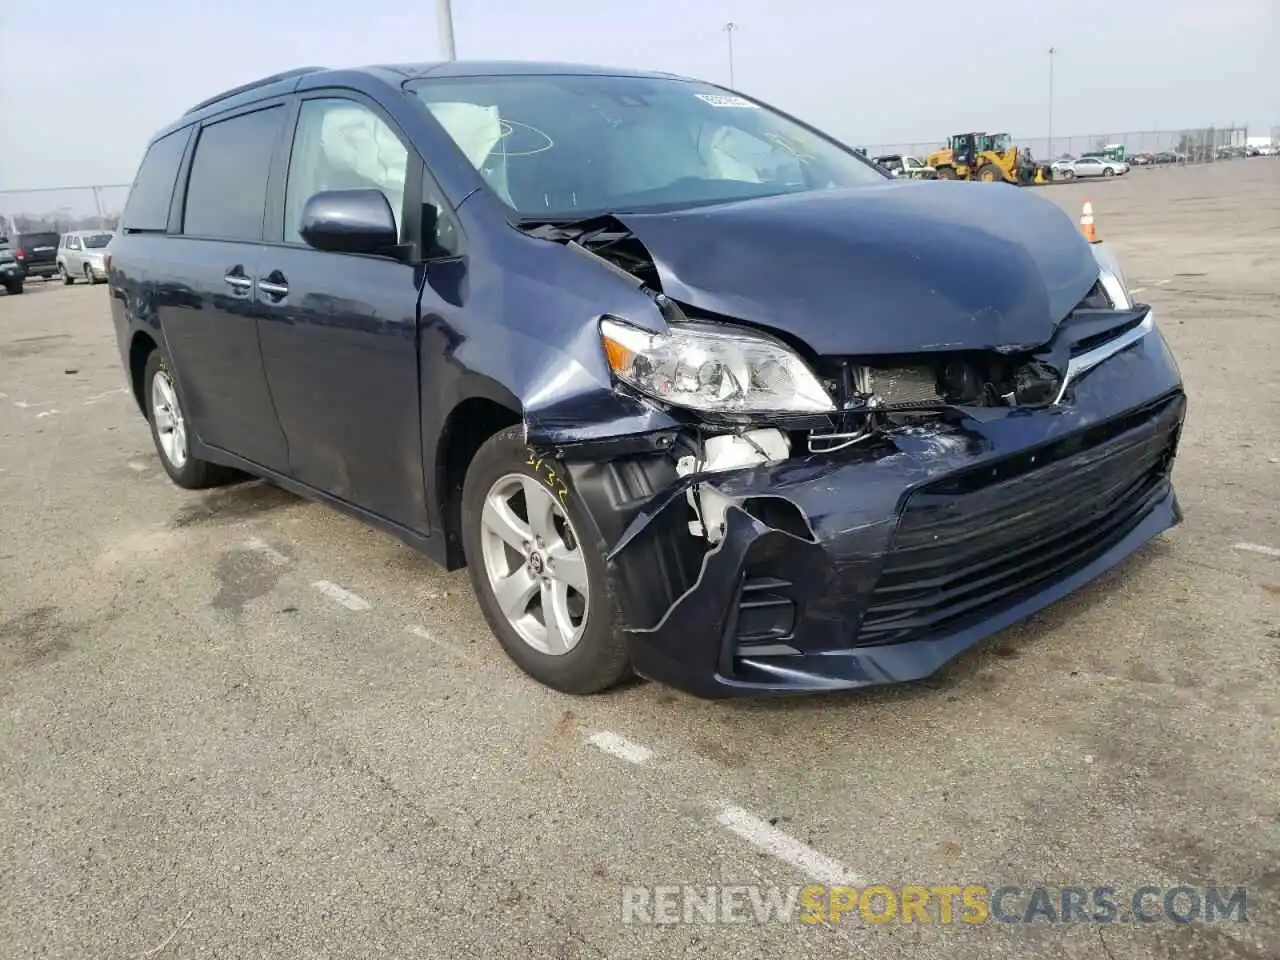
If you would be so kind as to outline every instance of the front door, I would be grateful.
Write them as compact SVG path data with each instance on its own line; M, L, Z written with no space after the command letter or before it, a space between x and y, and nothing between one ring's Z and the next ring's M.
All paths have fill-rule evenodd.
M160 246L148 272L171 279L155 289L156 307L186 413L201 441L274 470L287 470L287 448L268 391L257 334L255 288L262 249L262 227L272 155L283 128L286 108L280 104L205 125L198 135L188 181L181 237Z
M309 196L325 190L377 189L387 197L404 239L406 178L421 165L382 114L363 100L327 94L300 104L284 194L282 242L265 247L259 283L260 332L264 364L280 420L289 445L291 475L306 484L413 530L427 527L420 423L418 314L423 269L388 257L321 252L307 246L299 235L303 207Z

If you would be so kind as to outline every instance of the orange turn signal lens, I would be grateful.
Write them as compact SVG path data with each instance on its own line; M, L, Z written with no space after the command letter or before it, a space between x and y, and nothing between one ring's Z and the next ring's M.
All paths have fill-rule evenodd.
M632 351L617 341L607 336L602 336L603 343L610 368L616 374L621 373L627 369L634 355Z

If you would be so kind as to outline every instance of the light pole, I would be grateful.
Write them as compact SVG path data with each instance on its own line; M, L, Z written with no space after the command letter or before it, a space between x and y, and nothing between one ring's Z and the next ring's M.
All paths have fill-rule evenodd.
M1053 123L1054 69L1054 59L1056 52L1056 48L1051 46L1048 51L1049 57L1049 80L1048 103L1048 162L1053 163L1055 158L1053 148Z
M726 22L721 29L727 34L728 50L729 82L729 86L733 88L735 83L734 74L734 66L733 35L734 31L739 27L733 22Z
M456 53L451 8L451 0L437 0L437 9L438 29L445 58L449 61L456 60Z

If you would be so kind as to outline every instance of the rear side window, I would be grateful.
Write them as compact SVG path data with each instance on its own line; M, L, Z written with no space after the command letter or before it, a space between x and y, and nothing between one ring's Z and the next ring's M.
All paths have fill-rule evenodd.
M256 241L261 239L268 178L272 156L285 114L284 106L278 106L207 125L201 131L196 146L187 189L183 234L233 240Z
M121 226L125 231L164 231L167 227L171 200L178 171L190 131L185 129L157 140L149 148L138 171L122 217Z

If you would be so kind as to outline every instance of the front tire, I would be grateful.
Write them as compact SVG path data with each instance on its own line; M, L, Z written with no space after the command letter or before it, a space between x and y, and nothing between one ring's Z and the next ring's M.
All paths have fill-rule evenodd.
M982 166L978 171L976 177L980 182L1001 182L1004 178L1002 172L993 164L988 163Z
M937 179L946 180L957 180L957 174L954 167L946 166L942 166L937 169L936 175Z
M91 265L86 263L84 266L84 279L89 285L93 285L97 282L93 274Z
M1111 168L1107 167L1109 168L1104 168L1103 175L1104 178L1112 177L1115 175L1115 171Z
M561 463L535 455L524 441L518 425L494 435L479 449L468 468L462 492L462 539L470 577L482 612L507 655L529 676L559 691L581 695L603 692L627 676L631 667L625 644L614 628L619 617L596 528Z
M191 454L189 428L184 415L175 380L168 365L158 349L148 356L143 379L143 393L146 403L146 411L157 453L166 472L175 484L186 489L202 489L228 482L237 476L233 471L197 458Z

